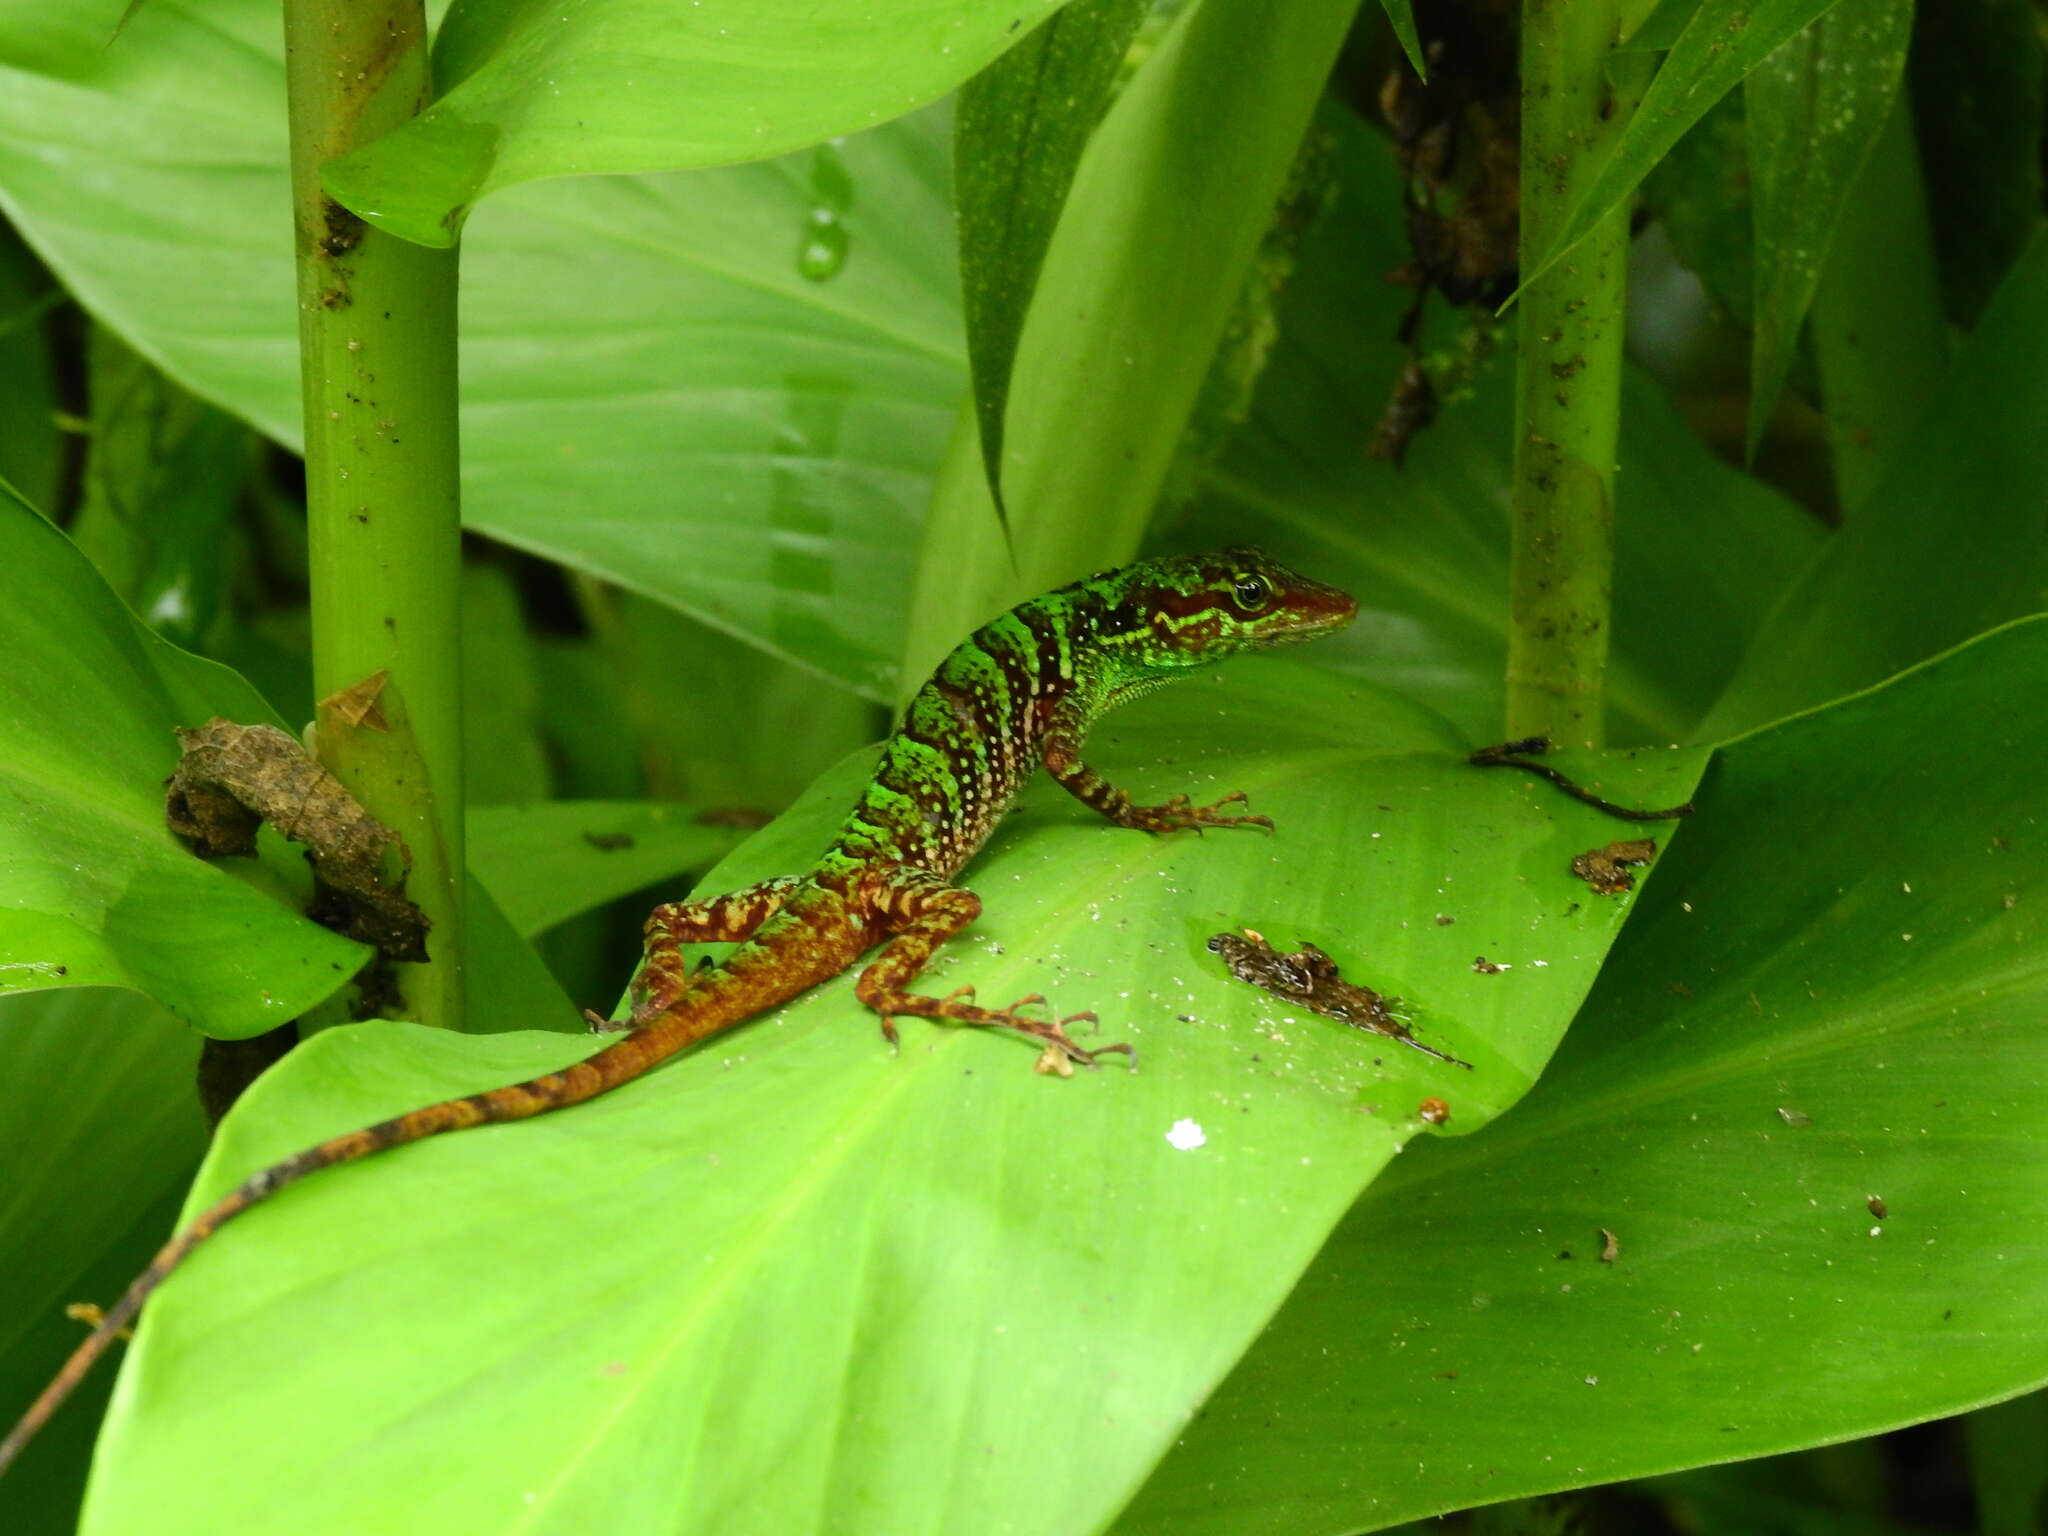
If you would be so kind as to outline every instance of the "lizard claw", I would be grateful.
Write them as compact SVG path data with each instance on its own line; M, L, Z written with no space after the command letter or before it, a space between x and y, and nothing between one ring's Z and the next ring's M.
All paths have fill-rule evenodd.
M1199 806L1193 805L1186 794L1176 794L1160 805L1147 807L1131 807L1126 824L1157 832L1192 829L1199 835L1208 827L1241 826L1258 826L1270 831L1275 827L1270 818L1262 815L1220 815L1223 807L1236 804L1248 805L1248 796L1242 791L1231 791L1211 804Z
M1067 1032L1067 1025L1097 1022L1097 1015L1088 1010L1052 1020L1027 1015L1020 1010L1047 1003L1044 995L1035 993L1019 998L1003 1009L984 1009L967 1000L973 996L972 988L962 987L943 998L920 997L913 994L885 993L865 999L880 1017L883 1034L893 1048L900 1045L893 1017L899 1012L975 1026L1008 1029L1042 1042L1056 1058L1076 1065L1095 1066L1099 1057L1113 1053L1135 1058L1131 1047L1121 1043L1088 1049L1077 1044Z
M1274 823L1270 817L1257 814L1249 814L1225 818L1217 818L1210 824L1230 824L1262 827L1270 832L1274 830ZM1243 790L1235 790L1226 794L1210 806L1198 808L1197 814L1204 815L1215 812L1225 805L1240 804L1249 807L1249 797Z
M1098 1023L1098 1016L1092 1011L1082 1011L1058 1019L1048 1025L1019 1018L1014 1012L1015 1008L1029 1002L1043 1002L1044 998L1034 995L1005 1010L1003 1021L1047 1042L1049 1047L1057 1050L1073 1063L1091 1068L1098 1066L1098 1057L1109 1054L1123 1054L1135 1064L1135 1051L1129 1044L1117 1043L1089 1049L1079 1046L1067 1032L1067 1026L1084 1022Z
M1075 1063L1092 1069L1099 1065L1098 1058L1110 1054L1123 1054L1133 1069L1136 1065L1135 1049L1127 1043L1115 1043L1091 1049L1081 1048L1062 1032L1048 1042L1063 1052Z

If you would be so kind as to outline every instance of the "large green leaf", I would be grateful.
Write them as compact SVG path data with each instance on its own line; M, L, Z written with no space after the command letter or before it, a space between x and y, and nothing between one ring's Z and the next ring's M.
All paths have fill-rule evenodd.
M955 143L955 180L960 261L974 401L986 474L997 501L1011 366L1041 265L1078 163L1139 24L1151 9L1150 0L1076 0L966 85L959 96Z
M1018 1040L907 1022L900 1057L887 1051L844 978L620 1091L563 1115L445 1138L318 1178L230 1228L159 1295L129 1356L96 1472L85 1529L354 1531L444 1523L472 1529L1087 1530L1109 1517L1266 1316L1364 1182L1416 1131L1422 1096L1446 1096L1459 1124L1482 1124L1524 1092L1586 989L1628 904L1590 897L1564 868L1571 854L1614 837L1614 824L1542 783L1467 768L1445 723L1389 694L1284 663L1247 661L1138 706L1099 733L1092 757L1140 796L1246 788L1280 830L1160 839L1110 829L1043 780L972 870L988 913L930 979L1004 999L1035 990L1103 1014L1102 1037L1137 1043L1143 1068L1040 1078ZM563 1064L560 1039L472 1039L379 1024L326 1032L260 1082L225 1126L195 1200L307 1141L420 1102ZM1246 922L1284 941L1313 936L1362 979L1405 997L1420 1035L1475 1062L1469 1073L1289 1008L1224 977L1204 940ZM867 764L854 759L718 872L723 886L801 867L830 832ZM1686 793L1701 754L1584 757L1575 770L1624 798L1666 803ZM1207 1144L1182 1150L1167 1138L1178 1121L1198 1122ZM972 1464L967 1476L933 1476L934 1457ZM1512 969L1477 974L1476 952Z
M33 1398L85 1330L63 1311L72 1301L110 1303L160 1244L206 1141L194 1079L200 1037L144 998L103 988L0 997L0 1167L7 1171L0 1198L0 1414L8 1421ZM10 1536L67 1536L74 1530L96 1421L112 1383L91 1380L0 1484L0 1515Z
M1719 100L1780 45L1833 6L1837 0L1700 0L1602 168L1570 214L1551 249L1531 268L1519 274L1524 287L1539 276L1618 208L1677 141ZM1645 31L1660 26L1670 0L1645 23Z
M1803 325L1827 262L1836 226L1891 110L1902 78L1914 13L1913 0L1869 0L1818 18L1775 51L1745 78L1746 134L1755 224L1753 345L1746 450L1752 461L1784 387Z
M818 6L814 0L696 0L685 10L666 0L456 0L435 43L438 100L401 129L329 166L325 182L342 202L398 235L430 245L451 245L471 204L493 190L542 177L679 169L758 160L894 119L954 89L1057 8L1054 0L874 0L860 7Z
M328 997L360 966L368 950L302 918L293 906L309 885L301 859L267 837L260 859L210 863L194 856L164 825L163 784L179 760L174 730L219 715L236 721L277 723L265 703L234 673L177 649L144 628L115 598L74 545L43 519L0 487L0 568L7 572L9 598L0 611L0 834L0 990L116 985L143 993L215 1036L242 1037L274 1028Z
M469 526L675 605L878 699L888 695L898 654L914 533L965 382L947 206L946 123L924 117L776 162L694 174L549 183L496 198L469 230L464 257L464 501ZM104 31L52 56L44 6L0 7L0 204L88 309L174 378L290 446L299 440L297 336L290 257L280 28L267 0L156 0L107 48ZM802 262L816 208L833 206L846 249L835 273Z
M666 178L578 180L507 195L475 220L465 248L465 520L474 528L676 606L877 699L887 696L894 672L915 531L964 383L955 282L947 243L945 122L925 117L785 161ZM852 187L844 265L830 278L805 277L797 265L820 178Z
M2048 622L2031 621L1987 637L1883 688L1726 747L1708 773L1695 822L1674 848L1549 1073L1513 1115L1479 1134L1406 1157L1347 1218L1272 1327L1154 1477L1119 1530L1361 1529L1503 1498L1868 1434L2025 1390L2048 1378L2048 1249L2039 1220L2048 1184L2048 931L2038 894L2048 869L2037 795L2048 715L2013 705L2048 691ZM1603 1227L1618 1240L1613 1264L1600 1263Z
M1034 593L1131 558L1151 519L1210 365L1242 292L1356 7L1356 0L1295 0L1285 5L1200 1L1183 9L1099 126L1085 153L1042 268L1012 372L1001 478L1009 524L1018 532L1014 556L1000 538L969 413L941 474L923 544L901 682L908 689L965 633Z
M1280 309L1281 334L1260 384L1250 422L1200 480L1199 499L1170 537L1203 545L1260 540L1293 564L1343 585L1361 599L1361 620L1328 644L1348 670L1391 685L1452 717L1475 743L1501 734L1513 402L1507 357L1482 374L1470 399L1447 404L1398 467L1362 452L1406 359L1395 335L1406 296L1387 285L1359 294L1358 272L1390 270L1404 260L1399 187L1384 143L1353 118L1338 121L1338 203L1307 240ZM1611 738L1662 743L1686 739L1737 665L1775 596L1812 557L1820 531L1798 507L1710 456L1660 391L1636 374L1627 379L1617 490Z
M1895 450L1882 481L1778 605L1703 729L1723 737L1873 683L1999 622L2048 607L2048 541L2043 538L2042 508L2048 504L2048 458L2040 450L2039 422L2048 418L2048 370L2040 362L2048 341L2048 239L2037 235L1950 369L1916 432Z

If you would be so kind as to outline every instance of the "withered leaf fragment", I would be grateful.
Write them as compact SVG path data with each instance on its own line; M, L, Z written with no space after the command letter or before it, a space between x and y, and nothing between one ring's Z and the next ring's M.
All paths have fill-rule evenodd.
M382 669L320 701L319 707L322 718L332 714L353 728L368 729L388 733L390 726L378 705L389 674Z
M1470 1070L1470 1064L1416 1040L1410 1029L1392 1014L1388 999L1372 989L1343 979L1336 962L1316 945L1306 942L1298 952L1282 955L1254 930L1218 933L1208 941L1207 948L1221 956L1233 977L1322 1015L1401 1042L1429 1056Z
M1586 881L1595 893L1611 895L1623 893L1634 887L1634 876L1628 872L1630 868L1647 864L1654 858L1656 851L1655 839L1617 840L1601 848L1590 850L1575 857L1571 862L1571 873Z
M398 837L375 819L292 736L270 725L238 725L216 717L199 728L177 730L184 756L167 785L166 822L201 857L254 854L257 828L266 821L285 838L305 845L315 878L314 920L376 948L390 961L425 962L428 919L402 894L410 859Z

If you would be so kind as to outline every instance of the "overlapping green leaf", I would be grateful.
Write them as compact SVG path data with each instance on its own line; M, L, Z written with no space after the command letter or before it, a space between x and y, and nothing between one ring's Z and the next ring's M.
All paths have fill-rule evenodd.
M267 845L260 861L234 860L238 872L195 858L165 827L162 785L179 760L174 727L196 725L215 715L245 722L275 722L267 706L237 675L164 643L130 616L62 533L0 488L0 568L7 570L9 599L0 612L0 856L0 990L113 985L142 992L208 1033L237 1038L271 1029L333 994L367 957L368 950L304 919L291 903L307 884L303 863L282 844Z
M878 699L887 695L898 653L912 542L965 380L948 220L945 123L921 118L787 160L690 175L549 183L496 198L470 229L464 255L465 515L471 527L657 597ZM290 445L299 439L297 339L290 257L280 28L265 0L163 1L145 8L110 49L102 32L52 53L41 6L0 10L0 204L86 306L174 378ZM834 207L845 249L834 273L802 262L819 207Z
M1412 8L1412 0L1381 0L1382 8L1410 64L1421 78L1428 79L1427 58L1418 36Z
M708 867L740 838L738 828L707 819L700 809L656 802L555 801L473 807L467 820L471 870L490 889L518 931L530 937L580 913L656 882Z
M476 1035L528 1030L579 1031L582 1007L609 999L569 999L533 946L515 928L473 870L468 876L467 919L469 945L465 973L465 1030Z
M1696 822L1676 845L1550 1072L1515 1114L1479 1135L1405 1158L1348 1217L1271 1329L1162 1466L1118 1530L1366 1529L1476 1503L1846 1438L1955 1411L2048 1379L2047 1248L2038 1219L2048 1184L2048 935L2036 893L2048 871L2037 793L2048 715L2012 704L2048 689L2048 621L2005 629L1878 690L1730 745L1709 772Z
M1564 863L1615 825L1542 783L1466 768L1446 724L1384 692L1281 663L1249 661L1144 703L1100 731L1091 756L1141 797L1247 789L1280 830L1161 839L1112 830L1042 780L972 871L987 912L930 976L937 990L972 981L991 1000L1036 990L1103 1014L1100 1038L1137 1043L1143 1068L1041 1078L1019 1040L906 1022L901 1056L887 1052L845 978L575 1112L435 1141L316 1179L230 1228L161 1294L128 1358L85 1529L174 1532L247 1524L313 1533L440 1522L537 1532L615 1528L1081 1530L1106 1520L1281 1295L1358 1189L1416 1128L1423 1094L1448 1097L1458 1123L1484 1123L1529 1085L1588 983L1627 906L1587 897ZM375 1024L326 1033L261 1082L224 1128L203 1192L307 1141L412 1103L562 1064L561 1040L475 1040ZM1313 937L1363 980L1404 997L1420 1035L1475 1062L1469 1073L1283 1005L1224 976L1205 938L1248 922L1284 942ZM717 873L715 888L801 867L828 834L868 764L853 760ZM1629 800L1682 798L1700 755L1583 758L1575 770ZM933 1477L934 1445L971 1460L972 1476ZM1205 1144L1182 1149L1167 1134L1188 1120Z
M1914 15L1913 0L1868 0L1820 17L1776 50L1743 80L1755 240L1752 268L1757 282L1746 450L1753 461L1790 369L1804 319L1819 286L1839 219L1899 92Z
M2048 240L2037 235L1951 367L1919 428L1889 459L1886 476L1775 609L1703 730L1723 737L1866 686L1997 623L2048 607L2048 542L2042 538L2042 507L2048 503L2048 459L2040 451L2038 423L2048 417L2048 372L2039 363L2048 341Z
M1973 1493L1978 1512L1978 1529L1986 1536L2027 1536L2048 1496L2048 1466L2044 1466L2037 1450L2048 1438L2048 1392L2039 1391L1971 1412L1965 1423Z
M1833 6L1837 0L1702 0L1671 47L1637 110L1551 248L1538 263L1519 274L1525 287L1621 206L1665 153L1721 98L1780 45ZM1661 24L1662 8L1645 25Z
M0 398L0 475L36 505L49 505L59 482L61 442L57 422L54 359L44 333L44 317L62 293L11 229L0 233L0 374L9 384Z
M8 1170L0 1205L0 1416L11 1420L38 1392L84 1331L64 1310L78 1301L110 1302L161 1243L205 1144L205 1130L193 1081L200 1037L144 998L103 988L0 998L0 1166ZM11 1536L68 1536L74 1530L96 1423L112 1383L91 1381L0 1485L0 1516Z
M719 812L777 813L787 808L816 777L850 751L877 739L889 728L882 707L780 662L759 648L637 595L605 593L585 606L595 625L602 664L622 690L643 780L633 786L660 799L686 801ZM873 595L892 610L896 594L879 593Z
M1667 51L1676 43L1701 5L1702 0L1661 0L1655 9L1627 37L1617 44L1616 52Z
M1907 1523L1891 1518L1889 1448L1876 1438L1830 1445L1814 1451L1718 1464L1636 1482L1630 1489L1658 1503L1672 1524L1692 1536L1758 1536L1762 1532L1826 1532L1828 1536L1898 1536ZM1979 1522L1981 1536L1992 1536L1992 1529Z
M92 327L87 347L90 434L80 507L66 529L119 597L165 638L186 649L197 649L218 616L233 550L228 532L246 471L246 429L173 384L103 327Z
M861 7L819 7L810 0L698 0L685 10L663 0L550 0L457 2L435 41L438 100L404 127L330 166L328 189L357 212L405 238L433 245L452 244L471 205L495 189L542 177L669 170L763 159L898 117L953 90L1057 8L1052 0L874 0Z
M1361 599L1361 621L1329 643L1347 669L1398 688L1451 716L1475 743L1500 736L1505 645L1512 398L1506 358L1479 377L1474 398L1447 404L1397 467L1364 454L1405 358L1395 338L1405 295L1390 287L1359 296L1357 273L1395 268L1406 250L1388 213L1400 200L1386 147L1353 119L1343 123L1337 205L1308 239L1281 308L1282 333L1261 383L1250 423L1207 474L1189 518L1165 531L1180 544L1227 544L1255 536L1300 568L1345 586ZM1617 481L1611 739L1662 742L1687 739L1735 667L1775 596L1811 558L1821 535L1804 511L1712 458L1660 391L1633 375L1627 383Z
M1755 289L1752 190L1747 164L1747 129L1742 94L1732 92L1702 117L1667 153L1641 185L1641 206L1657 221L1679 263L1698 281L1715 310L1742 330L1752 324Z
M539 726L540 704L535 655L537 648L513 581L501 567L470 562L461 573L463 697L463 799L466 807L545 800L553 790L553 774Z
M1000 539L970 418L954 440L925 531L900 683L912 685L964 634L1025 597L1132 557L1154 511L1219 342L1237 305L1356 6L1354 0L1301 0L1278 8L1202 2L1183 9L1099 126L1079 169L1042 271L1012 372L1002 480L1009 524L1018 531L1014 560Z
M986 474L1000 511L1000 471L1010 371L1042 261L1081 156L1133 37L1151 7L1148 0L1075 0L964 87L958 104L955 141L955 180L961 273L974 401Z
M2042 177L2038 147L2042 138L2043 90L2035 5L2029 0L1984 0L1972 5L1921 4L1916 7L1909 77L1915 135L1921 152L1929 231L1939 258L1948 319L1973 328L2006 273L2025 248L2042 216Z

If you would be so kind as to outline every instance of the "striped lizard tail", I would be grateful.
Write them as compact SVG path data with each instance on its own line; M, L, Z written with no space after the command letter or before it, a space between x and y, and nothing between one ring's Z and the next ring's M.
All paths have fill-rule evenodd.
M518 1120L585 1102L626 1083L687 1046L749 1015L754 1009L739 997L720 998L716 986L690 993L687 1012L665 1010L589 1059L524 1082L436 1103L362 1129L339 1135L256 1172L180 1230L159 1252L76 1350L0 1444L1 1475L132 1322L149 1296L174 1273L190 1253L230 1220L311 1174L395 1147L479 1125Z

